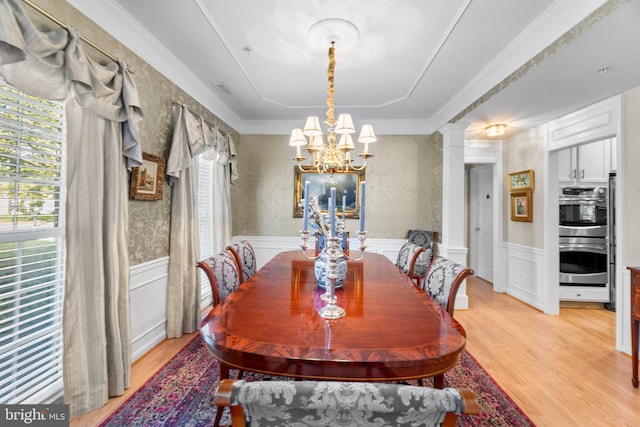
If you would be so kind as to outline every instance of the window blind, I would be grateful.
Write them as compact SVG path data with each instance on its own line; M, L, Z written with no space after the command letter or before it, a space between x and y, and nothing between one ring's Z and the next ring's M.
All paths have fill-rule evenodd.
M204 159L201 155L198 158L198 172L197 195L200 259L204 259L215 254L213 244L213 220L212 216L213 190L212 186L213 180L213 161ZM199 268L201 288L201 306L204 307L212 303L212 295L208 280L204 272Z
M62 103L40 99L23 93L0 79L0 402L12 404L23 403L47 403L62 393L62 308L64 285L64 166L65 117Z

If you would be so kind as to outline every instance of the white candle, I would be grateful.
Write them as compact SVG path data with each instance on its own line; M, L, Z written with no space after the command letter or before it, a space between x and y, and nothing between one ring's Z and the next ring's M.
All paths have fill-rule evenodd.
M365 231L365 181L362 181L360 185L360 231Z
M342 218L344 224L345 218L346 206L346 195L343 195L342 204Z
M305 181L303 197L304 201L303 208L303 231L307 231L308 225L308 216L309 194L309 187L310 183L309 181Z
M331 191L331 200L329 209L331 229L331 237L335 237L336 235L336 225L335 221L337 200L336 197L336 188L332 186Z

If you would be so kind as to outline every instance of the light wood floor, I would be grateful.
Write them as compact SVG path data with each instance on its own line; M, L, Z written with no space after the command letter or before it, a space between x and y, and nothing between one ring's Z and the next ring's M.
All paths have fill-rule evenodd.
M601 308L561 308L560 316L549 316L507 295L494 293L491 284L471 277L467 282L470 305L469 310L457 310L455 316L467 331L469 351L534 422L538 426L556 427L561 426L640 426L640 391L631 386L631 358L615 350L615 313ZM134 364L132 370L132 385L124 396L112 399L103 408L71 420L71 426L96 426L106 418L156 371L160 368L196 334L176 340L166 340Z

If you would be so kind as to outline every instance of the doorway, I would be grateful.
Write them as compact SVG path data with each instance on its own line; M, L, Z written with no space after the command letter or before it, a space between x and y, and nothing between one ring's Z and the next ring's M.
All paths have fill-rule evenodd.
M470 255L469 264L477 276L491 283L494 281L494 225L494 200L493 165L472 166L469 170L469 240Z

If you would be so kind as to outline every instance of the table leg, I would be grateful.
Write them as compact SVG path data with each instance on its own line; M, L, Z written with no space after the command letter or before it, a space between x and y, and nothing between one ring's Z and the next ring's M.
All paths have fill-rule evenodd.
M632 319L632 332L631 330L632 338L632 383L634 387L638 388L638 347L639 343L638 341L639 325L639 321L635 319Z

